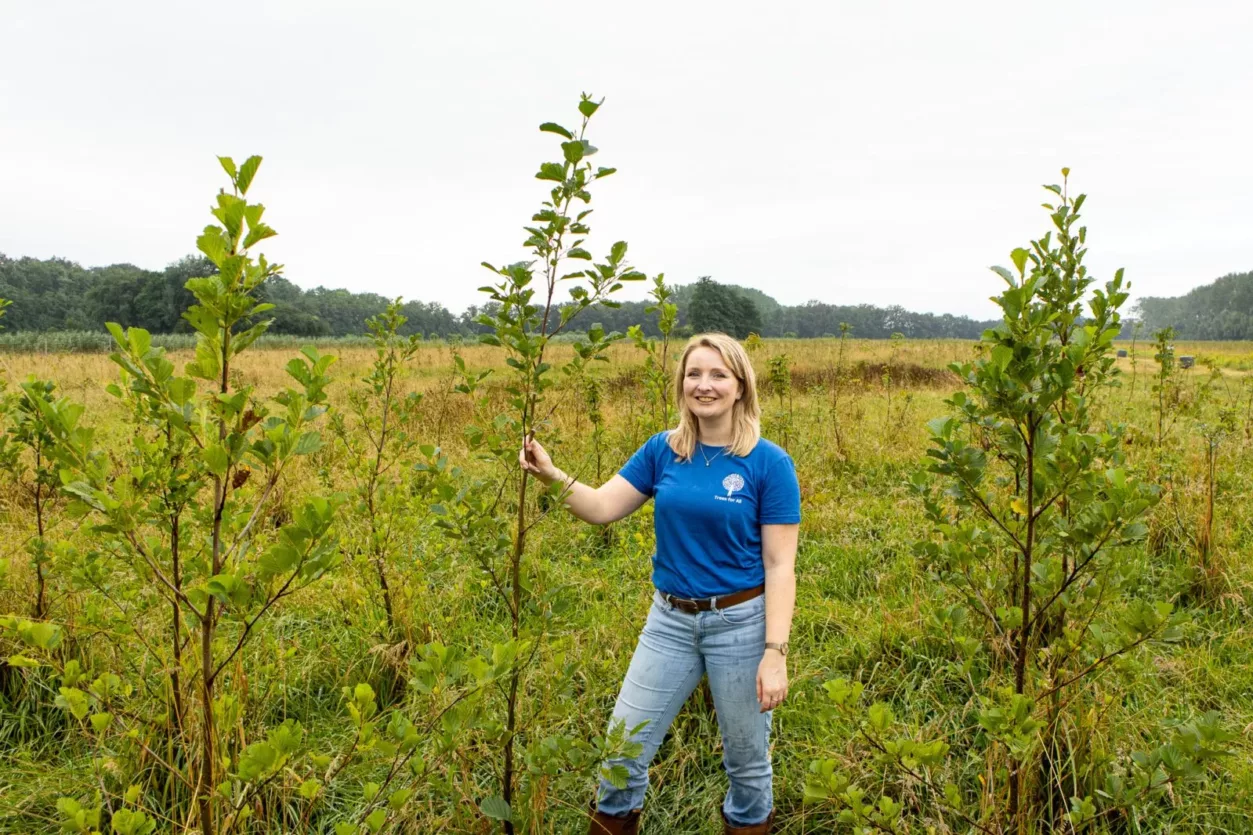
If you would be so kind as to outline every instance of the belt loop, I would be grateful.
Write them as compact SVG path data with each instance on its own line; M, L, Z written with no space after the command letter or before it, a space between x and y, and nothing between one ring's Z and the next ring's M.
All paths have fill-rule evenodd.
M710 602L710 611L716 611L718 608L717 601L718 603L718 598L716 595L709 598Z

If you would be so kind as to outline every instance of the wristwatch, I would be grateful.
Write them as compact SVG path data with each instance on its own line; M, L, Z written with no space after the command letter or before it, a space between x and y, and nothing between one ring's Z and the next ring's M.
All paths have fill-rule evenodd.
M773 649L778 651L782 656L786 657L789 649L789 643L785 641L781 643L771 642L765 642L764 647L767 649Z

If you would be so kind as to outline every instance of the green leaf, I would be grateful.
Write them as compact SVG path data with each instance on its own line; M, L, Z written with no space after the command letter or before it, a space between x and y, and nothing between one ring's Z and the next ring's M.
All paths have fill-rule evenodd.
M500 795L493 795L486 798L481 802L480 807L485 816L492 819L502 821L507 821L511 819L511 810L509 805Z
M889 706L880 702L871 705L867 712L868 719L872 727L881 733L887 730L894 720L894 716Z
M61 628L57 625L45 622L33 622L28 629L22 629L22 637L30 644L44 650L51 650L60 642L62 635Z
M574 136L569 130L556 123L547 122L540 125L540 130L544 132L549 132L561 135L567 139L573 140Z
M585 99L579 102L578 108L581 114L585 117L590 117L596 112L600 105L600 102L595 102L589 99Z
M65 665L62 675L62 684L65 686L74 686L83 676L81 665L77 660L71 659Z
M1005 345L997 345L991 351L991 362L1002 371L1006 368L1013 357L1013 349Z
M540 166L540 171L535 175L537 179L561 182L565 181L565 167L557 163L545 163Z
M227 450L220 444L212 444L203 450L202 455L205 465L212 474L220 478L224 478L229 464L229 456Z
M948 417L938 417L930 420L925 424L935 438L939 439L943 439L951 426L953 419Z
M229 603L234 592L239 584L239 576L228 573L222 573L212 577L207 581L206 586L208 593L223 603Z
M249 227L249 232L243 243L244 248L248 248L261 241L277 235L278 234L274 229L263 223L259 223Z
M220 268L228 255L228 244L223 240L221 231L218 227L210 225L206 227L204 231L197 239L197 248L212 262ZM188 284L195 280L191 279Z
M602 769L602 774L609 783L620 790L625 790L627 786L627 782L629 778L629 772L625 766L620 764L616 764L606 769Z
M371 833L377 833L382 827L386 820L387 814L385 809L380 808L375 810L365 819L365 824Z
M127 330L127 336L130 346L135 354L141 357L146 354L151 347L151 334L142 328L132 327Z
M299 552L289 544L280 542L269 547L262 555L259 561L262 577L271 577L290 572L299 561Z
M323 442L320 433L316 431L308 431L301 434L293 449L293 454L298 455L307 455L317 451L322 448Z
M248 158L240 167L239 173L236 180L237 186L241 195L245 195L262 161L262 157L254 155Z
M1011 253L1011 259L1021 275L1024 273L1026 264L1029 254L1024 248L1015 248Z
M111 819L111 830L116 835L148 835L156 828L156 822L148 817L144 812L123 808L115 811Z
M1017 281L1011 272L1005 268L1000 266L993 266L989 268L995 272L1005 280L1010 287L1017 287Z
M56 705L69 711L74 718L80 720L86 718L90 708L90 703L86 693L74 687L60 687L59 691L60 695L56 700Z
M239 777L246 781L256 781L267 775L282 764L282 759L274 745L267 741L254 743L248 746L240 756L238 770Z
M118 346L124 349L127 347L128 343L121 326L115 322L105 322L106 328L114 338Z
M561 143L563 154L568 163L575 164L582 160L585 150L584 145L581 141L573 141Z

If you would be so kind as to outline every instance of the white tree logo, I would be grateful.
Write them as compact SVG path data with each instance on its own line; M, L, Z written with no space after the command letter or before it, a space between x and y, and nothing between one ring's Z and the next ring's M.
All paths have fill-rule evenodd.
M727 490L727 496L730 497L733 493L742 489L745 485L744 479L738 474L730 474L723 479L722 483L722 487Z

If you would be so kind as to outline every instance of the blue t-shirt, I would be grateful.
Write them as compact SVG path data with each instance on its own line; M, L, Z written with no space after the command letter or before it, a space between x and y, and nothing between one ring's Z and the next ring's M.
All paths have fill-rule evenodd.
M724 448L701 444L689 462L679 462L667 442L668 431L651 436L618 473L640 492L654 499L655 551L653 581L658 590L684 598L705 598L755 587L764 583L761 524L795 524L800 522L800 491L792 459L781 447L762 438L746 457L731 456Z

